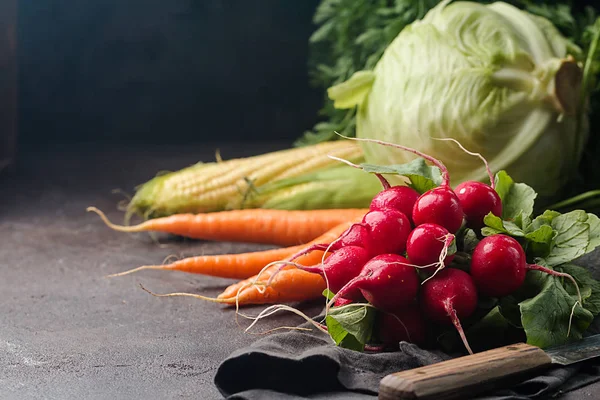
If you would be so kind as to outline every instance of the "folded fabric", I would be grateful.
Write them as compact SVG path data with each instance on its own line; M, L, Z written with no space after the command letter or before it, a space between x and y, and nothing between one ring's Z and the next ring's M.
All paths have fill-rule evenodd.
M270 335L241 350L235 352L221 364L215 377L215 384L225 398L250 400L259 399L376 399L380 380L385 376L397 371L415 368L449 359L449 356L439 351L424 350L415 345L402 342L398 351L377 353L362 353L335 346L327 335L316 330L314 332L294 331ZM571 389L600 379L600 362L550 369L511 388L480 397L486 400L530 399L554 392L562 386Z

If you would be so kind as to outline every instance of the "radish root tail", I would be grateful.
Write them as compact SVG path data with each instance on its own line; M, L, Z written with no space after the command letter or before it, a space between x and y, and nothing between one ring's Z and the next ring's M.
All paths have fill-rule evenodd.
M400 323L405 331L406 334L409 342L413 342L412 341L410 334L410 333L407 327L403 322L397 315L389 313L392 316Z
M322 325L295 308L286 305L280 304L268 307L261 312L257 317L251 318L255 320L244 330L247 332L253 328L260 320L274 314L279 311L288 311L293 313L301 317L321 331L325 333L328 333L326 329ZM282 329L283 327L278 328Z
M460 336L463 343L468 352L469 352L472 356L473 352L469 344L455 309L452 306L450 300L447 300L443 303L447 313Z
M567 339L570 335L570 333L572 325L572 319L574 315L575 310L577 306L578 305L582 305L578 302L580 301L576 301L572 307L569 319L568 329L567 334Z

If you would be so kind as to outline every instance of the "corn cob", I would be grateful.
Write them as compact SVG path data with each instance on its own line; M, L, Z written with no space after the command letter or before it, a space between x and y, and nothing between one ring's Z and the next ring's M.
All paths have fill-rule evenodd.
M296 177L280 180L258 187L254 193L250 195L243 207L248 208L262 208L292 210L302 210L336 208L368 208L372 199L382 188L380 181L373 175L345 165L328 168Z
M256 156L209 163L199 163L181 170L156 177L141 185L127 207L126 221L134 214L150 218L181 213L190 213L210 212L241 208L256 187L279 180L287 179L339 165L338 161L330 159L329 154L355 162L364 161L361 148L355 142L343 141L326 142L311 146L283 150ZM318 208L332 208L323 206Z

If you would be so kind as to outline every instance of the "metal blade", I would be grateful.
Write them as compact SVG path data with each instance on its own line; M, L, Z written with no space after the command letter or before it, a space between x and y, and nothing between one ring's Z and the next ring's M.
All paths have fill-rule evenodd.
M594 358L600 356L600 334L584 338L575 342L568 344L546 349L546 353L550 356L554 364L568 365Z

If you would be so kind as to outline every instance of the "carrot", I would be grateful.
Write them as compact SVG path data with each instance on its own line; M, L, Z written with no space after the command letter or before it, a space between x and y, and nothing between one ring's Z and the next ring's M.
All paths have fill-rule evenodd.
M277 264L273 264L254 276L231 285L215 298L189 293L180 293L156 294L140 285L142 289L157 297L173 297L180 296L191 297L217 303L232 305L269 304L269 303L303 301L319 298L326 287L326 282L319 274L311 273L289 266L282 268ZM312 251L295 259L296 262L306 265L314 265L321 263L323 251ZM342 224L339 228L342 232L353 224L356 220ZM264 286L275 272L278 272L268 287ZM310 245L301 246L302 250L308 248ZM331 230L332 236L336 233Z
M195 273L226 278L243 279L250 277L259 273L267 264L281 260L300 252L313 244L322 243L328 243L336 239L358 219L343 223L336 226L306 245L302 245L255 252L237 254L211 255L191 257L176 261L167 265L146 265L124 272L110 275L110 277L120 276L146 269L173 270ZM322 260L323 251L314 251L298 258L299 262L309 265L317 264Z
M94 207L88 207L87 211L96 212L111 229L124 232L160 231L195 239L273 244L283 246L292 246L309 242L339 224L364 215L369 210L363 209L342 209L295 211L264 209L251 209L226 211L203 214L178 214L161 218L152 219L135 226L121 226L111 223L101 211Z
M325 282L319 274L309 273L290 266L282 269L280 265L274 264L260 273L260 276L256 275L249 278L233 284L226 288L217 298L223 300L232 300L235 304L235 298L240 291L240 304L263 304L272 302L278 297L285 297L287 296L280 292L284 289L289 291L291 295L287 295L288 298L292 298L295 291L294 284L300 284L304 289L304 293L299 293L301 300L308 300L314 297L311 295L317 292L319 297L325 288ZM295 262L302 265L315 265L321 263L323 251L314 251L296 259ZM272 280L271 284L266 290L264 294L259 293L256 286L251 286L257 282L261 282L262 288L276 271L279 271L276 277ZM255 301L258 301L258 297L263 296L272 297L261 302L242 303L241 299L251 295L258 296Z
M305 301L315 299L321 297L326 285L324 279L318 274L306 272L295 268L291 268L280 271L268 287L263 286L251 285L254 279L250 279L248 285L237 289L233 295L226 297L222 295L218 296L218 299L227 304L236 304L236 301L239 305L262 304L267 304L285 302ZM261 282L265 282L269 278L261 276Z
M254 282L253 278L246 281L246 284L237 286L231 295L226 297L222 294L216 298L212 298L200 295L189 293L180 293L156 294L148 290L142 286L143 289L154 296L161 297L183 296L192 297L217 303L232 305L271 304L272 303L304 301L319 298L326 287L326 283L320 275L303 271L298 269L293 268L281 271L274 279L269 287L261 286L261 282Z

